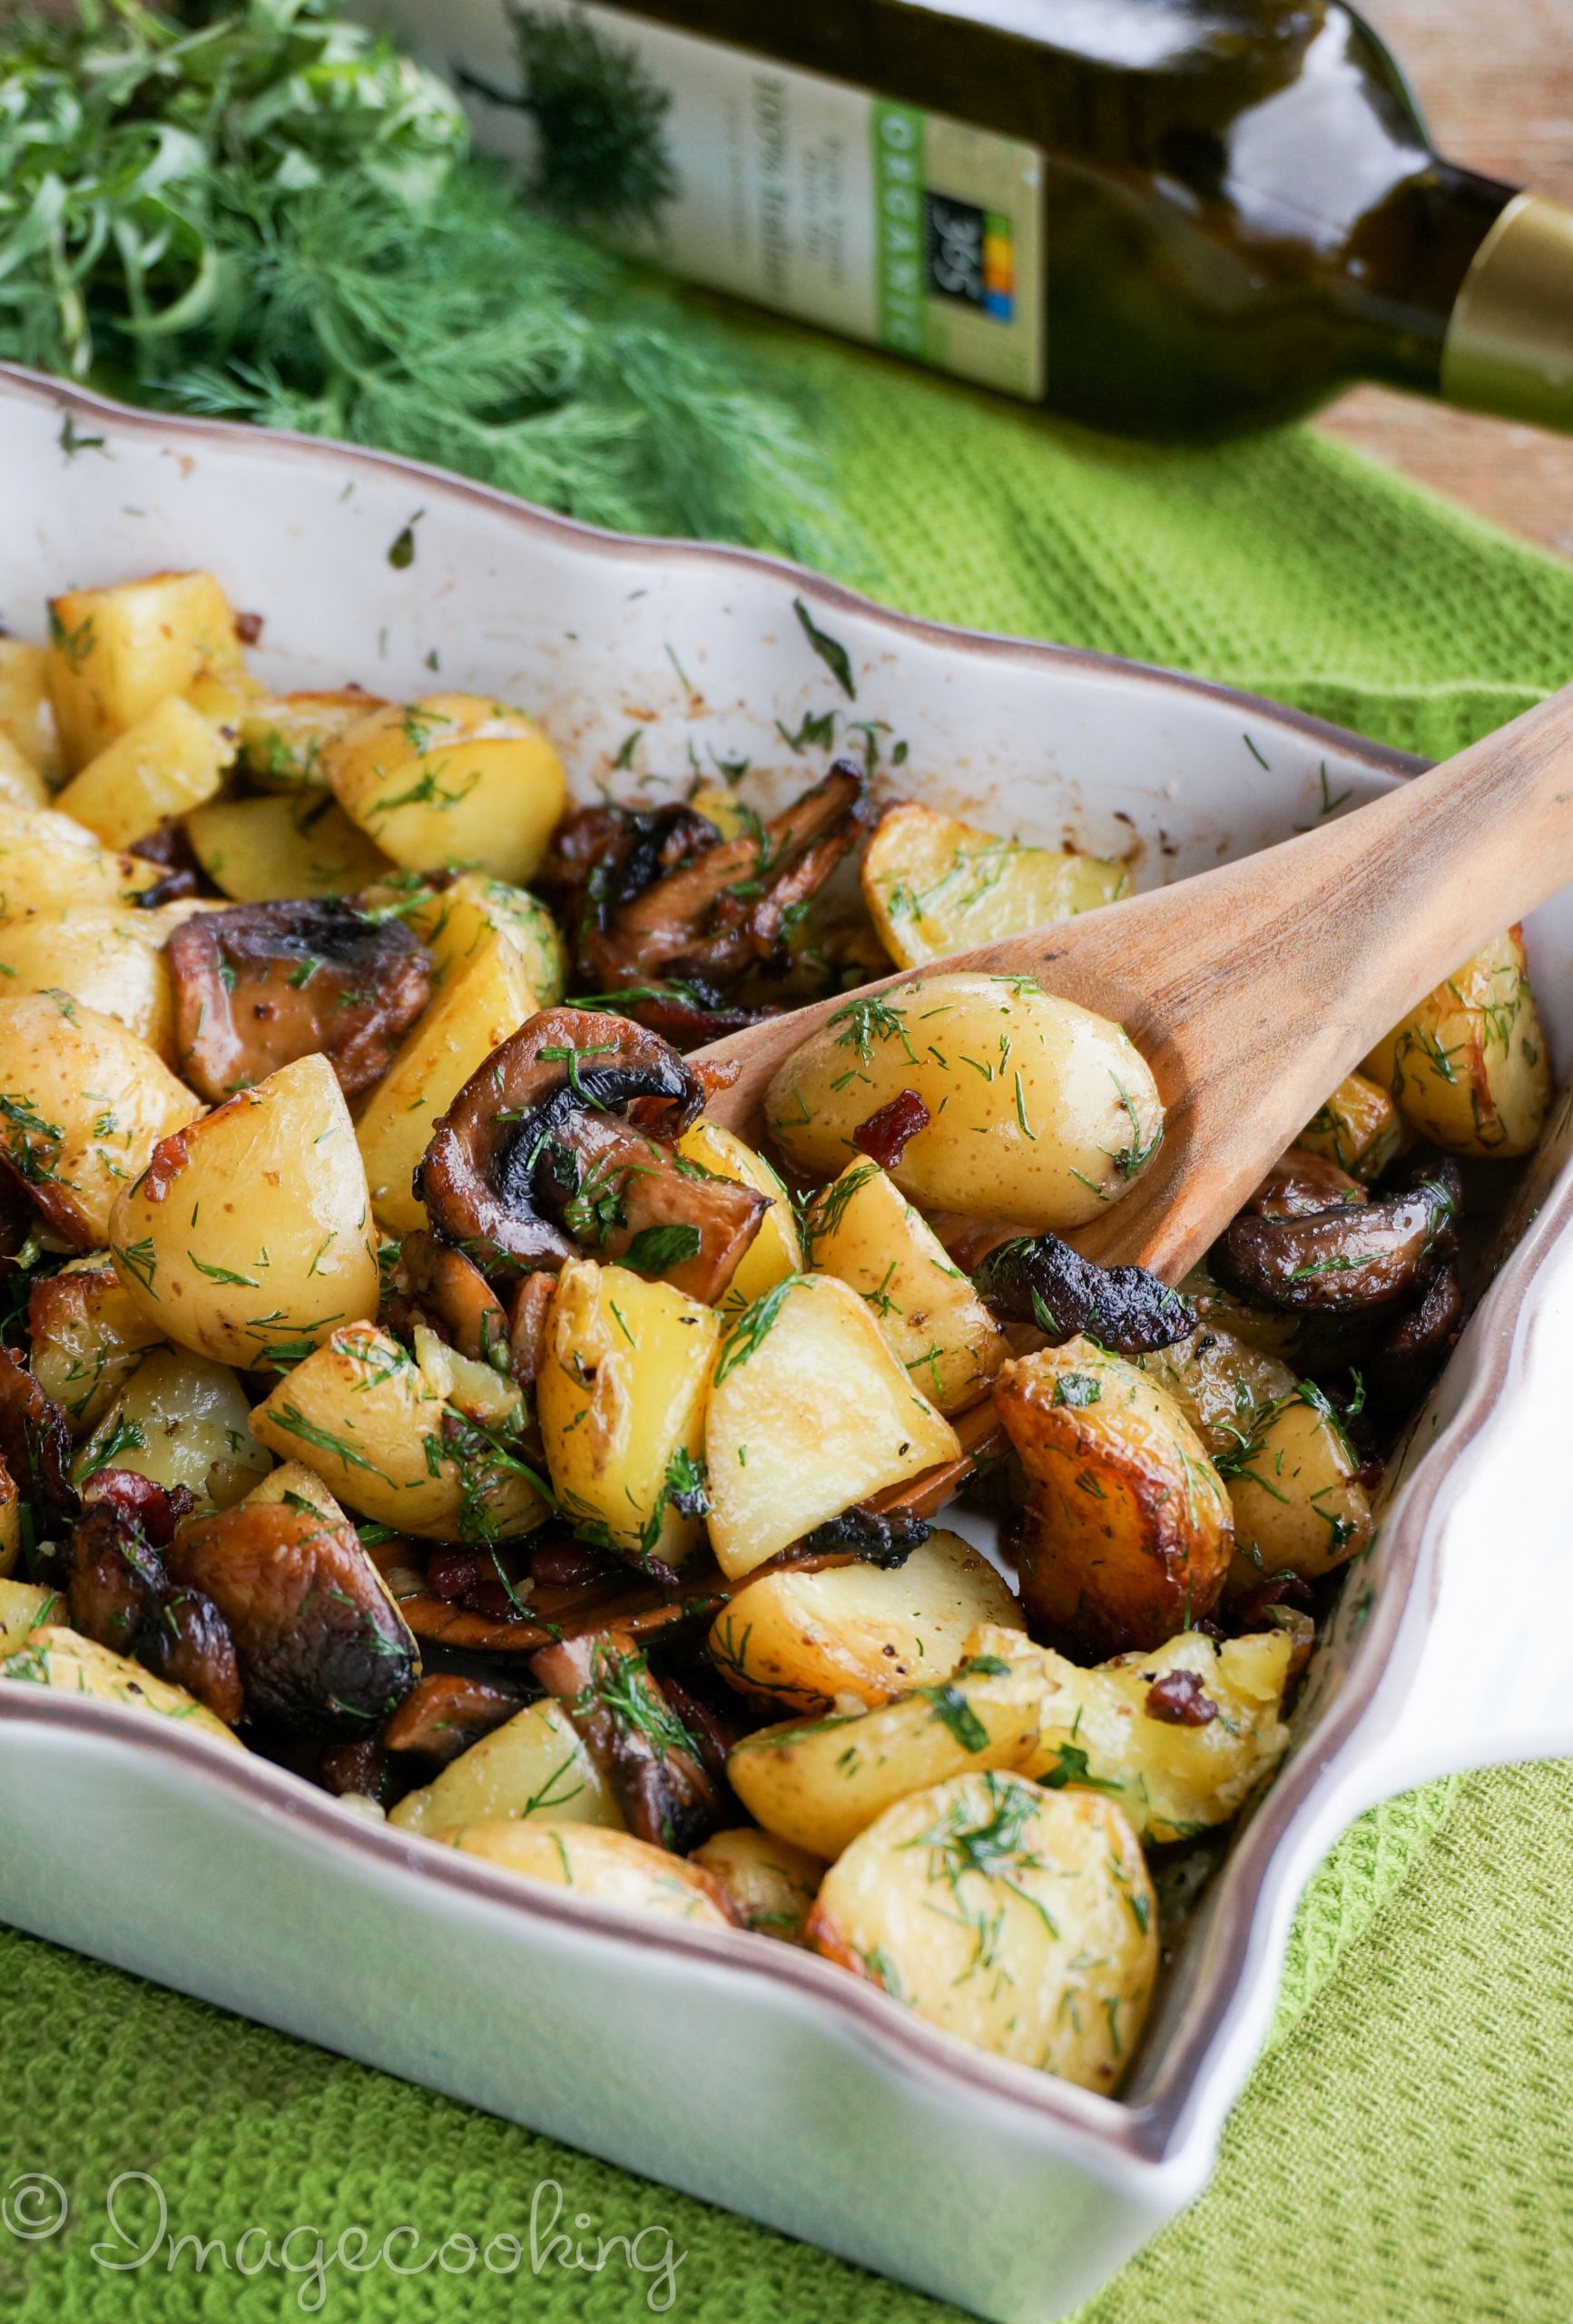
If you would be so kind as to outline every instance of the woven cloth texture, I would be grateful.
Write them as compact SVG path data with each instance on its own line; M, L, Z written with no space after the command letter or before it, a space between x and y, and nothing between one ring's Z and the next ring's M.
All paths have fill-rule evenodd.
M1573 2075L1573 1955L1566 1941L1570 1773L1549 1767L1440 1784L1371 1813L1337 1846L1307 1891L1294 1932L1273 2043L1229 2124L1218 2172L1206 2195L1083 2312L1082 2324L1345 2324L1348 2318L1566 2324L1573 2310L1573 2158L1566 2123ZM535 2277L333 2270L319 2301L300 2238L291 2273L238 2246L244 2229L365 2230L369 2247L408 2223L431 2253L447 2235L517 2232L537 2185L555 2182L565 2223L582 2213L603 2238L664 2226L681 2259L673 2312L705 2324L890 2324L951 2312L831 2259L502 2123L17 1935L0 1931L0 2198L22 2173L44 2172L65 2189L72 2214L62 2232L29 2240L0 2226L0 2312L15 2324L221 2324L318 2312L363 2324L516 2317L604 2324L649 2314L650 2280L614 2263L598 2277L555 2266ZM1274 694L1402 746L1439 756L1508 717L1573 673L1573 576L1302 430L1215 453L1178 455L1114 448L884 363L770 330L754 345L818 395L848 507L877 558L877 593L929 616L1165 662ZM222 2240L231 2259L110 2273L94 2260L107 2188L125 2171L157 2180L174 2234ZM22 2193L8 2216L36 2222L53 2198Z

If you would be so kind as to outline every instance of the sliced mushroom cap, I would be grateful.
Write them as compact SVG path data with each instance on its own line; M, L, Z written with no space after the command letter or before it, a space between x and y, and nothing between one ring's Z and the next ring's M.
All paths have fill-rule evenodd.
M1343 1205L1362 1205L1370 1198L1367 1187L1328 1158L1303 1148L1292 1147L1274 1163L1244 1206L1253 1215L1274 1217L1312 1215Z
M50 1527L68 1527L80 1511L80 1496L71 1479L72 1441L67 1415L11 1352L0 1346L0 1456L25 1500L37 1504ZM64 1578L61 1572L46 1577L57 1582Z
M499 1349L506 1359L510 1331L506 1311L478 1269L464 1255L422 1230L403 1236L392 1276L392 1296L385 1305L385 1322L401 1334L422 1322L432 1324L449 1345L471 1361L496 1364Z
M998 1320L1037 1324L1056 1344L1085 1333L1113 1352L1130 1356L1168 1346L1194 1331L1196 1317L1184 1297L1150 1271L1132 1265L1106 1269L1085 1258L1056 1236L1047 1233L1035 1237L1018 1237L994 1246L973 1270L972 1283Z
M1458 1276L1450 1263L1438 1267L1415 1306L1393 1320L1365 1359L1362 1370L1373 1404L1381 1416L1391 1421L1415 1406L1449 1356L1461 1328L1464 1304Z
M695 832L692 815L625 847L586 891L594 904L580 928L579 958L585 974L607 990L666 979L713 980L723 985L779 957L789 921L814 894L870 820L868 784L863 769L844 759L780 815L732 840L718 840L712 825ZM609 852L614 842L603 825L602 846Z
M1461 1200L1461 1179L1455 1163L1440 1158L1415 1172L1404 1187L1362 1205L1343 1204L1309 1215L1237 1216L1212 1249L1211 1269L1226 1288L1255 1305L1279 1310L1352 1312L1382 1305L1419 1294L1440 1261L1450 1256L1456 1245L1455 1223Z
M390 1752L412 1752L445 1765L517 1713L530 1699L525 1689L453 1672L426 1674L389 1722L382 1740Z
M581 1251L644 1267L699 1300L718 1297L759 1227L769 1201L754 1190L708 1175L675 1154L671 1144L699 1111L704 1093L697 1077L663 1039L624 1018L563 1008L536 1015L490 1055L438 1122L415 1180L435 1231L484 1265L553 1271ZM653 1241L648 1229L676 1230Z
M231 1727L238 1723L245 1707L236 1653L224 1620L204 1591L172 1585L160 1552L113 1501L104 1498L88 1507L74 1527L69 1545L66 1589L73 1627L96 1642L138 1659L156 1675L184 1689Z
M644 1654L630 1633L614 1627L546 1649L532 1658L531 1671L544 1688L559 1698L593 1755L606 1771L631 1832L643 1840L684 1854L719 1827L723 1796L703 1766L699 1742L685 1728L648 1668Z
M196 915L174 931L165 948L174 997L174 1036L179 1072L191 1087L215 1104L304 1055L326 1054L347 1098L361 1094L383 1077L403 1036L425 1008L431 990L431 959L399 920L371 920L341 904L306 901L260 903Z
M166 1557L173 1580L207 1594L221 1610L233 1639L250 1710L292 1730L330 1739L357 1739L391 1715L412 1690L419 1669L415 1641L350 1524L330 1524L317 1512L281 1503L247 1502L180 1528Z

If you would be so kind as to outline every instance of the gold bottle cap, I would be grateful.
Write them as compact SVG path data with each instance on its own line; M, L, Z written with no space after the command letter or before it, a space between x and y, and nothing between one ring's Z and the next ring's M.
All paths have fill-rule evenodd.
M1482 241L1456 300L1444 344L1440 379L1441 395L1450 403L1573 432L1573 211L1543 197L1522 192L1508 203Z

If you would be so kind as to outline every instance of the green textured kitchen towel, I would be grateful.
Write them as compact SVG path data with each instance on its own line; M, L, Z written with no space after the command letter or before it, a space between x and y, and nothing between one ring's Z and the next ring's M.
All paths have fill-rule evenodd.
M319 2313L360 2324L515 2318L599 2324L664 2311L710 2324L914 2324L942 2310L831 2259L494 2121L14 1935L0 1935L0 2312L14 2324L217 2324ZM1234 2116L1210 2191L1085 2312L1084 2324L1567 2323L1573 2311L1573 2162L1566 2124L1573 2081L1573 1960L1564 1936L1571 1785L1559 1767L1437 1785L1364 1817L1315 1878L1298 1919L1272 2047ZM1481 733L1573 674L1573 576L1315 438L1292 431L1220 453L1175 455L1113 448L879 361L762 330L761 352L813 386L886 597L938 617L1172 663L1270 693L1432 755ZM526 2233L531 2203L590 2250L597 2237L644 2237L597 2276L555 2260L533 2278L490 2274L443 2239ZM402 2227L395 2269L314 2270L315 2236L356 2256ZM106 2266L152 2245L144 2267Z

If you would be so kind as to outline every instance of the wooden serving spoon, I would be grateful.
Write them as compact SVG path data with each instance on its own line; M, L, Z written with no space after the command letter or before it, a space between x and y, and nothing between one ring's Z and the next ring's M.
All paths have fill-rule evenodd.
M1389 1029L1492 937L1573 880L1573 685L1445 763L1340 820L1177 884L876 981L869 993L955 970L1036 979L1045 990L1120 1020L1152 1068L1165 1109L1165 1137L1155 1160L1118 1206L1073 1237L1088 1257L1141 1263L1175 1283L1194 1265L1320 1105ZM844 994L796 1010L709 1045L698 1057L739 1067L737 1081L711 1099L708 1117L758 1142L765 1089L781 1063L846 1002Z

